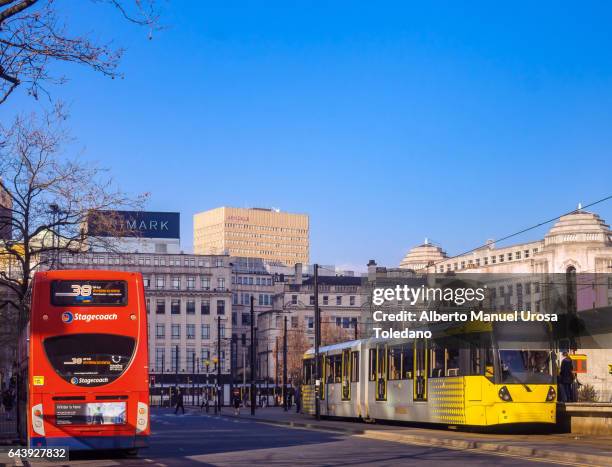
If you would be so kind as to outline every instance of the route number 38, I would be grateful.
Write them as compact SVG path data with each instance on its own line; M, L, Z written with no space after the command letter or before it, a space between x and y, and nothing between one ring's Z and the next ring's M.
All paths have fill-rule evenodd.
M90 285L71 285L72 290L74 294L74 296L91 296L92 294L92 286Z

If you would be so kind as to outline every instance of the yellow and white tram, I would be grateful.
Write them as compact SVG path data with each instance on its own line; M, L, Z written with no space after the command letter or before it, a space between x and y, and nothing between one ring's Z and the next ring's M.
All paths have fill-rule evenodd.
M320 348L321 378L319 386L320 413L324 416L445 424L451 426L490 426L529 423L555 424L556 415L556 361L547 324L488 323L477 329L471 324L446 330L430 339L403 340L375 339L358 340L327 346ZM314 350L310 349L304 356L304 383L302 393L304 412L315 414L315 395Z

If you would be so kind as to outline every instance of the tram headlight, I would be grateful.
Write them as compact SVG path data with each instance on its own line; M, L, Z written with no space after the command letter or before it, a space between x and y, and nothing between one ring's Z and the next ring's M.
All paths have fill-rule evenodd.
M546 401L549 402L554 401L556 397L556 393L555 389L551 386L550 386L546 397Z
M508 402L512 401L512 398L506 386L502 386L499 391L498 394L500 398L501 399L506 402Z

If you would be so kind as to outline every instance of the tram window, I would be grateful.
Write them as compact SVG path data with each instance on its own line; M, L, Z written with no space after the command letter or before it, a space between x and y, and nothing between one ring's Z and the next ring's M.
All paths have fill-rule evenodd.
M481 375L482 373L481 354L480 349L476 345L472 344L469 349L470 355L470 362L469 375Z
M489 348L486 349L485 368L485 376L489 378L494 378L495 373L494 368L494 362L493 349Z
M368 377L369 381L375 381L376 379L376 349L370 349L369 352L369 373Z
M434 347L431 351L431 357L430 378L444 377L445 352L443 348L439 347Z
M326 368L325 374L327 382L333 382L333 375L334 377L333 368L333 356L328 356L325 360L325 370Z
M401 367L402 359L402 346L394 346L389 348L388 352L389 376L389 380L397 380L401 379L402 371Z
M378 379L387 379L388 377L387 373L386 356L385 348L381 346L378 349L378 356L377 375Z
M351 381L354 382L358 382L359 380L359 352L355 351L351 353Z
M335 355L334 358L334 382L336 383L340 383L342 379L342 355Z
M413 379L414 353L414 349L408 346L404 346L402 354L402 379Z
M446 356L447 354L446 369L446 376L460 376L459 359L459 349L447 349Z

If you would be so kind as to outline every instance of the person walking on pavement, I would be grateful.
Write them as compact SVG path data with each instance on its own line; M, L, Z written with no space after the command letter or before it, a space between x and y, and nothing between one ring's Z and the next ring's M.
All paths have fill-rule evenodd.
M184 414L185 413L183 397L183 393L181 389L179 388L177 389L176 400L176 404L175 415L178 414L178 411L180 407L182 410L182 414Z
M296 409L296 413L300 413L301 407L301 393L300 386L298 385L295 390L295 397Z
M4 407L5 411L7 415L6 419L8 420L12 420L12 411L13 407L14 399L13 393L11 389L7 389L3 392L2 397L2 403Z
M563 397L565 402L575 402L572 387L574 380L574 376L573 365L572 361L567 352L563 352L562 354L564 358L562 359L560 368L559 379L559 388L561 389L560 393Z
M205 391L201 406L201 410L205 408L207 414L209 413L210 403L209 395L207 391Z
M240 413L240 407L241 403L240 390L236 387L233 392L233 399L234 415L239 417Z

